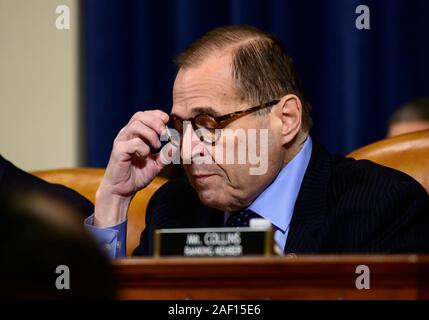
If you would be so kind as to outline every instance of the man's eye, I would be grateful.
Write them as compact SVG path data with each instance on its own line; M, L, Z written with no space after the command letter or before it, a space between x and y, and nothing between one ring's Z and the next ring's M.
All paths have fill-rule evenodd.
M198 117L197 122L198 127L203 128L210 130L214 130L214 129L218 128L218 124L215 119L214 119L210 116L206 115L202 115Z
M207 129L210 130L214 130L218 127L216 123L207 123L203 126Z

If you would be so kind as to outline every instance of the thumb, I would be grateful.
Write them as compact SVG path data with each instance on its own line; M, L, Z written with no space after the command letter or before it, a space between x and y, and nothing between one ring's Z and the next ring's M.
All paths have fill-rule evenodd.
M156 154L155 160L160 168L162 168L169 164L180 164L180 151L179 153L180 146L174 143L170 142L164 146L158 154Z

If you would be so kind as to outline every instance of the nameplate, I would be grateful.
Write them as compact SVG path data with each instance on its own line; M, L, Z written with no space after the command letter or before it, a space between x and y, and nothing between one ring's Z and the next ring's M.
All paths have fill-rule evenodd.
M270 256L273 252L273 232L272 228L254 228L247 227L245 228L198 228L176 229L160 229L155 231L154 238L154 253L155 257L168 256L197 257L227 257L250 256Z

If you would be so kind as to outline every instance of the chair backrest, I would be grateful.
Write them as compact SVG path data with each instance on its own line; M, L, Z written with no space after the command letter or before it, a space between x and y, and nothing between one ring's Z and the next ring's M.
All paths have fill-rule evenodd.
M396 169L406 173L421 183L429 193L429 130L425 130L389 138L373 143L351 152L348 156L357 159L368 159L382 165Z
M71 168L67 169L59 169L31 172L34 175L49 182L64 185L76 191L94 203L95 201L95 195L100 182L104 174L104 169L94 168ZM132 252L137 246L139 242L141 232L145 226L145 214L147 205L150 199L157 189L168 180L157 176L148 186L136 194L131 203L128 215L127 244L127 256L131 256Z

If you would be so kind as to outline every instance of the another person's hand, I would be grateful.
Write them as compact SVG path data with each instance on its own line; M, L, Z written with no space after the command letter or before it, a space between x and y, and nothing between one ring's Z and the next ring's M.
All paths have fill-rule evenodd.
M161 148L161 143L159 137L166 129L169 118L167 114L159 110L150 110L152 111L138 112L131 118L129 122L119 133L115 139L110 159L104 175L96 194L95 214L94 225L100 227L108 227L119 223L125 220L130 202L135 193L148 185L159 173L163 169L165 165L161 160L161 153L152 154L149 145L155 148Z

